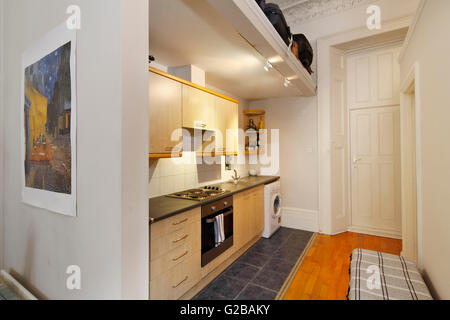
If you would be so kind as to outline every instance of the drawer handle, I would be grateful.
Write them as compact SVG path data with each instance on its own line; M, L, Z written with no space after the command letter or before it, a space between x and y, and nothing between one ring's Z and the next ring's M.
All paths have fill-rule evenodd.
M185 252L185 253L180 256L176 258L171 259L174 261L174 262L179 260L185 256L190 252L188 251Z
M172 286L173 290L174 289L178 287L182 284L187 281L189 277L187 275L184 280L183 280L179 283L176 285Z
M176 226L179 225L188 221L188 218L187 218L183 220L172 224L174 225L172 226Z
M186 239L187 237L188 239L188 235L185 235L185 236L177 240L174 240L173 243L178 243Z

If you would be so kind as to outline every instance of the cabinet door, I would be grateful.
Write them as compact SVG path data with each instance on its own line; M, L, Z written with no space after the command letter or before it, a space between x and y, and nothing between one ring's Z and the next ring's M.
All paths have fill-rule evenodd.
M180 142L171 140L172 133L177 129L182 127L182 84L174 81L160 75L150 72L149 87L149 149L150 154L169 154L173 152L182 152Z
M244 191L235 195L233 200L234 210L234 246L236 251L240 249L248 242L249 238L249 208L252 204L249 204L250 195L248 191Z
M234 234L235 252L241 248L251 240L257 236L260 236L264 226L264 186L260 186L255 188L239 193L234 196Z
M187 85L183 85L183 127L188 128L194 128L206 130L212 130L215 126L215 96Z
M216 110L215 114L216 134L216 151L220 153L224 153L231 154L237 153L238 149L238 104L222 98L216 96Z
M260 186L250 190L249 201L249 240L250 240L257 236L261 234L264 224L264 186Z

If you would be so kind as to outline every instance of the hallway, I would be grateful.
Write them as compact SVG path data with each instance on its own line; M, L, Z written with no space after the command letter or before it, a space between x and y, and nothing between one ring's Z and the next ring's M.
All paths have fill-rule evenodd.
M342 234L331 236L319 235L309 252L287 292L284 298L286 300L346 300L349 280L349 271L350 257L351 253L355 248L359 248L384 252L399 255L402 248L402 244L401 240L391 239L347 232Z

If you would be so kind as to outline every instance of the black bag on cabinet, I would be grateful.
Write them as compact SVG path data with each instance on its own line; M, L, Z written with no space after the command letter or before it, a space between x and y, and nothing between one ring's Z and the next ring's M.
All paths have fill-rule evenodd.
M313 50L308 40L304 34L295 34L297 35L293 35L293 41L297 43L298 45L298 57L301 62L306 69L307 69L310 74L312 74L312 71L311 66L313 61L313 57L314 55Z
M272 24L283 40L288 47L290 45L291 35L290 29L281 10L277 4L267 3L265 5L264 12L266 16Z
M263 10L265 9L266 1L267 0L255 0L259 7Z

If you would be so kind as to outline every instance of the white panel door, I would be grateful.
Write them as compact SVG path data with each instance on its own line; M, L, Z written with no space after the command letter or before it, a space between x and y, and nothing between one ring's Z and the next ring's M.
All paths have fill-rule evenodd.
M400 132L400 106L355 110L351 111L351 158L352 227L362 231L378 234L397 237L401 235L401 190L400 179L401 175Z
M399 84L400 72L399 65L397 61L399 54L401 48L395 48L379 49L368 52L350 55L348 59L348 100L350 109L358 109L366 107L397 105L400 103Z

